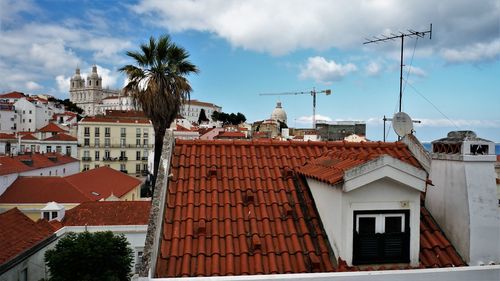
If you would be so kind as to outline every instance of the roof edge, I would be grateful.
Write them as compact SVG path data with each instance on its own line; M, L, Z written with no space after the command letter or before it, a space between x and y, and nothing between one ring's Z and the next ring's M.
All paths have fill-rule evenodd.
M427 173L423 170L388 155L384 155L350 169L346 170L344 173L344 181L343 192L349 192L376 180L386 177L392 178L404 184L414 188L421 192L425 191ZM385 169L385 172L374 175L373 171Z
M139 274L140 277L147 277L152 276L156 269L156 264L158 255L160 239L163 229L163 223L162 223L164 216L166 199L169 179L168 174L170 170L170 166L175 144L175 137L172 129L167 129L163 141L163 149L158 170L155 186L156 191L153 196L150 213L143 256L141 268Z

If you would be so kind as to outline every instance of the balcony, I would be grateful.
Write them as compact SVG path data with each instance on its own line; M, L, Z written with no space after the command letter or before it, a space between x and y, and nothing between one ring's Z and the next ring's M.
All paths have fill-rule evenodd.
M105 137L110 137L110 133L105 133Z
M82 161L92 161L91 157L82 157Z
M109 161L115 161L115 158L109 157L103 157L103 161L106 161L104 162Z
M121 133L120 136L122 138L126 138L126 133Z
M128 157L124 156L120 156L119 159L119 161L127 161L128 159Z
M140 138L141 136L141 134L139 132L137 135L136 133L136 138Z
M149 170L142 170L141 173L142 176L147 176L149 172L147 171Z
M126 174L128 174L128 171L126 170L121 170L120 168L120 172L122 172Z
M95 137L100 137L100 134L99 133L95 133Z
M148 157L142 157L141 160L143 161L147 161L148 159Z

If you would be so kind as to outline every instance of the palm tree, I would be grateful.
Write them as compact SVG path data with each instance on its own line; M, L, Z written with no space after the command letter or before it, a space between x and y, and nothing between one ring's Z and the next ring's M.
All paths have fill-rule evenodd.
M140 45L140 52L128 51L127 55L135 60L136 65L126 65L118 70L126 74L128 78L128 82L124 89L124 94L128 94L132 96L136 104L140 105L146 116L150 118L155 132L153 192L157 176L164 138L166 131L177 116L182 105L187 100L189 100L192 89L186 76L192 73L199 73L198 68L188 60L189 54L185 49L173 43L168 35L162 35L157 40L152 36L148 43Z

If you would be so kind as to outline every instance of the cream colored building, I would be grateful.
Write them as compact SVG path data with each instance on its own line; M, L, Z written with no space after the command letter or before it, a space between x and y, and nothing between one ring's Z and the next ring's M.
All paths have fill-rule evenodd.
M149 119L145 118L141 112L133 111L116 111L108 110L105 116L86 117L79 122L78 131L78 157L81 161L80 167L82 171L102 166L107 166L131 175L139 176L143 176L147 175L148 165L148 156L154 145L154 131Z

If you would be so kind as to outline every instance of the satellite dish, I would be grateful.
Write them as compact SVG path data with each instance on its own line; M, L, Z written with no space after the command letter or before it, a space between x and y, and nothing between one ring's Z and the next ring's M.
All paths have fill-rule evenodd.
M400 137L402 137L411 133L412 133L413 127L413 122L409 115L403 112L398 112L393 116L392 123L395 133Z

